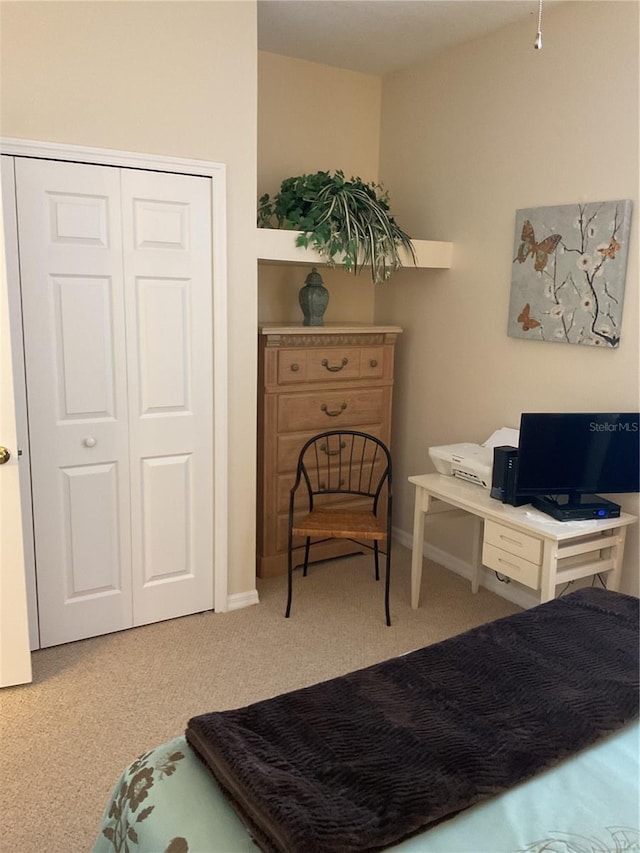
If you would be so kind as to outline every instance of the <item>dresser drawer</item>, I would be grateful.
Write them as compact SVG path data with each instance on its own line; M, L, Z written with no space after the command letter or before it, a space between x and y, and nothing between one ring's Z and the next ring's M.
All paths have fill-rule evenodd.
M291 487L292 488L295 481L295 472L289 472L291 473L279 475L276 500L277 502L277 509L279 513L288 513ZM331 493L326 495L319 494L314 497L314 507L318 508L330 503L353 501L352 496L346 497ZM296 493L296 502L295 506L296 514L303 511L308 513L308 494L304 482L301 483Z
M342 391L321 391L299 394L281 395L278 402L277 427L278 433L311 430L318 432L326 430L353 427L366 424L374 424L383 422L388 408L389 397L384 388L346 389Z
M524 585L533 589L539 589L540 566L509 552L490 544L485 541L482 554L482 561L483 565Z
M492 545L509 553L520 557L539 566L542 558L542 541L533 536L521 532L493 521L487 520L484 527L484 542Z
M364 349L355 347L344 347L342 348L318 348L282 350L278 355L278 384L283 385L310 382L316 383L365 378L381 378L383 374L384 360L384 351L382 347L373 347Z
M307 440L321 431L316 429L305 433L287 434L278 436L277 443L277 453L276 470L279 472L293 472L296 470L299 454L302 447ZM375 426L367 425L363 431L372 436L385 440L382 434L382 428L380 424L373 425ZM291 479L291 486L293 485L294 477L292 474ZM333 429L329 425L326 429ZM351 426L345 426L347 430Z
M293 471L286 474L282 474L278 476L278 483L276 500L278 513L288 513L291 487L292 488L295 481L295 472ZM296 512L304 510L308 512L308 502L307 489L302 482L296 494ZM326 505L327 503L336 501L336 495L316 495L314 503L316 508Z
M377 482L382 474L386 461L380 457L376 462L374 471L371 464L367 465L363 468L361 477L352 475L350 483L347 469L341 469L339 465L325 466L318 472L314 471L309 472L313 488L318 484L323 488L339 486L366 489L370 488L373 481ZM288 512L290 493L295 481L295 469L278 475L276 500L278 512ZM308 506L308 495L305 483L302 479L295 497L297 502ZM334 502L337 496L316 494L314 500L314 506L323 506L329 496ZM350 496L347 500L354 500Z

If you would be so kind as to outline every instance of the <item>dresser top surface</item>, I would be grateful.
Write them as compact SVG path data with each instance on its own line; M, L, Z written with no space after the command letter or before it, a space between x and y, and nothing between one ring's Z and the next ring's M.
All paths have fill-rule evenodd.
M309 334L318 335L347 334L362 333L366 334L377 333L401 333L403 329L397 326L351 323L347 324L331 323L321 326L306 326L298 324L271 324L259 326L259 333L265 335Z

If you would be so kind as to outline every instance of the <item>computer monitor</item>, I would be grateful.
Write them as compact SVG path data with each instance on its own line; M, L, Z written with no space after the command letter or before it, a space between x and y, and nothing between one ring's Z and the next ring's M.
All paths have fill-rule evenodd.
M587 504L596 505L600 494L614 494L640 491L640 413L523 413L521 416L516 487L518 495L531 498L534 505L547 511L545 500L553 505L565 507L583 507ZM582 517L604 517L608 512L595 513Z

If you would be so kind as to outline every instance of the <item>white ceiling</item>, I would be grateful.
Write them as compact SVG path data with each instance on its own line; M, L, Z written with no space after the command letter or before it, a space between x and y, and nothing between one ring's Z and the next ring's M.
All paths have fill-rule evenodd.
M531 49L536 36L539 0L258 0L258 46L260 50L375 75L382 75L423 60L439 52L520 20L531 19ZM544 32L544 10L560 1L544 0L543 25Z

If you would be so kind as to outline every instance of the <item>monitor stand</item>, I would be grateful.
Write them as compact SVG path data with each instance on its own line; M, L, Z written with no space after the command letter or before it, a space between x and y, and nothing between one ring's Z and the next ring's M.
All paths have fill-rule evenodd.
M571 493L564 495L542 496L534 496L531 502L534 507L560 521L574 521L581 520L615 518L620 516L620 505L594 494Z

